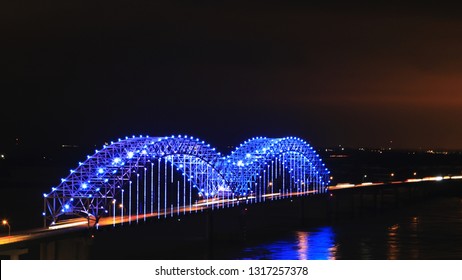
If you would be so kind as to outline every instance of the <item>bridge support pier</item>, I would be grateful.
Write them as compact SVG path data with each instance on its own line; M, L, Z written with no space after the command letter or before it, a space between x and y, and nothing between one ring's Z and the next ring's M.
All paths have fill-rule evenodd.
M3 256L9 256L10 260L19 260L19 256L22 255L30 253L28 252L30 251L26 248L24 249L14 249L2 251L0 251L0 255Z
M374 191L373 198L374 196L373 200L374 208L373 206L374 212L378 212L379 207L378 205L378 201L379 191Z
M305 226L305 202L306 196L302 196L300 199L300 218L301 222L300 223L302 227Z
M213 211L209 209L207 209L205 215L206 222L205 223L205 239L207 243L207 251L206 253L209 259L213 259L213 236L214 228Z
M87 237L72 237L72 238L56 240L50 240L40 243L40 259L45 260L68 259L73 259L77 260L82 259L88 259L89 253L89 248L90 242Z

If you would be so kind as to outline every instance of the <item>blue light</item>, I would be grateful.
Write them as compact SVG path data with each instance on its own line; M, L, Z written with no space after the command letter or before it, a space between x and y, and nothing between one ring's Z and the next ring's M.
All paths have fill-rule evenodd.
M81 186L82 189L85 189L89 186L85 183L82 183Z
M133 152L128 152L127 155L128 160L129 159L133 158L134 154Z
M99 168L98 171L99 175L100 174L104 173L104 169L103 168Z

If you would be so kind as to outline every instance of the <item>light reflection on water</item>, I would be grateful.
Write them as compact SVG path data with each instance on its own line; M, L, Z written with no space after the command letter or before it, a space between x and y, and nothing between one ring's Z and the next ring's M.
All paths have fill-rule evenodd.
M387 242L388 248L388 259L390 259L394 260L398 259L399 251L399 238L398 233L399 225L397 224L391 225L393 226L388 227L388 235L387 233L388 238Z
M248 248L242 252L245 257L240 259L278 259L301 260L322 260L335 259L336 250L336 246L334 242L334 234L332 226L325 226L323 227L319 227L312 231L297 231L283 239L273 242L263 244Z
M289 234L261 244L246 247L239 252L237 259L255 259L318 260L347 259L380 259L387 260L407 259L411 260L426 259L462 259L462 207L462 199L453 197L432 200L432 201L372 217L333 223L334 224L294 231Z
M318 228L316 231L308 232L300 231L296 232L298 239L299 255L298 259L305 260L314 260L335 259L336 247L334 240L334 233L332 227L328 226Z

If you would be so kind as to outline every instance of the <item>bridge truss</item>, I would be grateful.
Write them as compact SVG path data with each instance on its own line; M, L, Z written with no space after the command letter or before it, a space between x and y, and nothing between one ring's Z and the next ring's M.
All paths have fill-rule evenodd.
M296 137L274 138L257 137L243 143L228 156L223 156L208 144L196 138L181 135L168 137L135 136L112 142L83 161L49 193L44 194L44 216L45 224L52 224L71 217L79 216L97 220L104 216L113 217L113 223L130 223L145 220L150 217L164 218L188 213L209 207L213 208L230 207L244 203L253 203L295 196L317 194L326 192L329 181L329 172L319 156L308 143Z

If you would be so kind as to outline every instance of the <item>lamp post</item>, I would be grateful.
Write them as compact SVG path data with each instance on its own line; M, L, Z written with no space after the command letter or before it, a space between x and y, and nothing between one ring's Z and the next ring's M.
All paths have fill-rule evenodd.
M3 222L2 223L3 225L8 227L8 236L10 236L11 230L11 228L7 220L5 219L1 221Z

